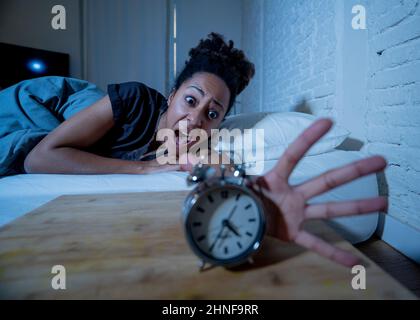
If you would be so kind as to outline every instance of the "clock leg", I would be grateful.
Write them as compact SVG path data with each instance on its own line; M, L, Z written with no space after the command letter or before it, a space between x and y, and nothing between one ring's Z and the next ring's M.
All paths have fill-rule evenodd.
M202 259L199 263L199 271L202 272L209 270L215 267L214 265L208 264L203 260Z

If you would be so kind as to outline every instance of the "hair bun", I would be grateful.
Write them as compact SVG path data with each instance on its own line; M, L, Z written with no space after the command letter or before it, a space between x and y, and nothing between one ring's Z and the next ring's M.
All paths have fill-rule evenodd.
M186 62L184 68L176 79L174 88L178 89L184 81L191 77L196 73L201 72L206 72L214 74L220 77L226 84L230 91L229 109L233 104L237 95L241 93L249 83L255 72L254 66L246 57L243 51L235 48L232 40L225 42L224 37L217 33L211 32L206 39L202 39L197 46L189 51L189 58Z
M237 78L237 85L236 92L233 93L237 95L241 93L249 83L255 73L254 65L247 59L243 51L238 49L234 48L234 43L231 39L226 43L223 36L217 33L213 32L208 35L207 39L201 39L197 47L193 48L189 51L190 60L186 62L186 64L205 58L209 59L211 62L222 65L236 74Z

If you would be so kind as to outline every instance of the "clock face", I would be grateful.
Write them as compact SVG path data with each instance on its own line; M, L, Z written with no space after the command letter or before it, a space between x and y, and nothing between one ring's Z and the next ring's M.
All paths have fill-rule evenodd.
M221 262L229 260L234 260L246 256L248 252L252 251L257 248L261 239L263 231L263 220L259 205L249 194L238 188L227 186L212 189L200 196L192 208L187 221L187 226L191 242L201 254L213 260Z

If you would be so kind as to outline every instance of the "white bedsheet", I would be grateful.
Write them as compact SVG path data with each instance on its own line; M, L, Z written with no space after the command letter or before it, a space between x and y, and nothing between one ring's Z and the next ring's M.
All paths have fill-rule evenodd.
M8 223L47 202L61 195L68 194L111 193L158 191L185 190L193 188L186 185L187 173L175 171L148 175L80 175L28 174L5 177L0 178L0 226ZM314 156L305 157L298 165L291 177L290 183L295 184L317 175L329 169L340 166L366 156L360 152L355 152L336 150L331 152ZM312 199L311 203L326 201L337 201L372 197L378 195L377 182L375 174L359 179ZM369 238L376 229L378 220L378 212L367 215L334 219L330 224L347 239L353 243L361 242ZM264 161L264 173L272 168L277 161Z

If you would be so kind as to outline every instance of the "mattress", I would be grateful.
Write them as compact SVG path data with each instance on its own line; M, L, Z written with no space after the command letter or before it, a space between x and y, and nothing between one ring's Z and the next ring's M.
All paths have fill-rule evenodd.
M168 172L144 175L111 174L105 175L68 175L46 174L24 174L4 177L0 178L0 226L4 225L34 209L61 195L82 194L115 193L190 190L194 186L187 186L186 178L189 173L174 171ZM290 179L290 184L296 184L320 174L330 169L341 166L367 156L361 152L335 150L330 152L303 158L293 172ZM375 232L378 221L378 211L370 214L351 217L341 217L330 220L330 225L334 228L345 238L353 244L367 240ZM308 203L317 203L325 201L339 201L365 198L377 196L378 192L376 175L372 174L358 179L311 199ZM264 173L275 165L276 160L262 162Z

